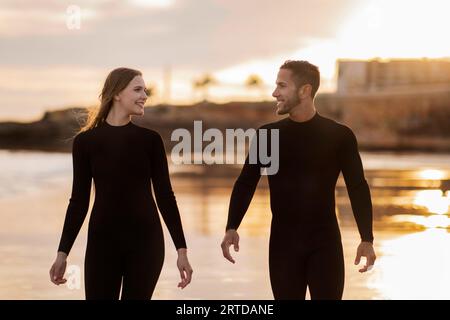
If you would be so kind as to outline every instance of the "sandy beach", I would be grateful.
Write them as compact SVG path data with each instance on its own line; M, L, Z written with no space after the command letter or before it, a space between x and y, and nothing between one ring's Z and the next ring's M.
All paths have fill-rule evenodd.
M189 250L190 261L194 269L193 281L186 289L180 290L177 286L179 275L176 265L176 253L171 239L165 227L166 259L153 299L273 299L270 287L268 268L268 241L270 218L268 191L261 182L239 232L241 237L240 252L233 254L237 262L234 266L222 257L220 246L225 225L232 178L216 178L196 179L174 176L172 182L181 213ZM341 187L337 193L338 215L341 228L345 255L346 273L344 299L450 299L450 274L450 254L447 249L450 244L450 239L447 214L439 215L441 227L417 223L398 223L399 218L409 218L407 212L424 219L437 219L424 208L414 204L417 191L396 191L390 193L384 189L373 188L375 249L378 257L375 269L363 275L353 263L359 238L346 194ZM0 271L0 299L84 299L83 276L83 266L86 237L87 218L69 257L68 264L80 269L79 288L76 281L69 285L56 286L49 281L48 271L54 259L71 190L71 159L69 154L62 160L65 164L61 174L37 189L0 198L0 209L2 221L0 228L0 257L2 264ZM404 172L391 170L389 175L404 176ZM379 159L375 156L370 158L373 167ZM369 172L369 182L374 179Z

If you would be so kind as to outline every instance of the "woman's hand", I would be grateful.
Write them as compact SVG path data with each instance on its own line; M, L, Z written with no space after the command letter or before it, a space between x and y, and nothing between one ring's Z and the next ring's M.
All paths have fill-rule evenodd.
M181 281L178 285L181 289L185 288L191 281L193 271L189 263L187 256L187 249L185 248L181 248L177 250L178 253L177 266L180 272L181 280Z
M57 257L51 268L49 272L50 276L50 280L55 284L57 285L64 284L67 280L63 277L66 269L67 261L67 254L63 252L58 252Z

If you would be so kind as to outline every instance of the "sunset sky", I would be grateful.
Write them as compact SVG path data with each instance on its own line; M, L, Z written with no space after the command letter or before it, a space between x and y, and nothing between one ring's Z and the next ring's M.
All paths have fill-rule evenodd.
M168 100L173 103L189 103L202 97L192 89L192 81L208 72L220 83L209 90L209 98L217 101L269 98L279 65L286 59L304 59L318 65L322 73L322 91L332 91L335 87L335 63L338 58L368 59L375 57L387 58L450 57L450 43L447 39L450 28L450 1L444 0L243 0L92 0L51 1L1 0L0 8L0 120L28 120L39 118L44 110L60 109L66 106L95 104L106 74L115 67L126 66L142 70L146 83L155 85L157 90L153 103ZM244 84L249 74L258 74L265 83L264 93L246 88ZM80 29L67 26L74 21L74 9L80 8ZM169 73L163 70L170 70L171 91L169 96L163 78Z

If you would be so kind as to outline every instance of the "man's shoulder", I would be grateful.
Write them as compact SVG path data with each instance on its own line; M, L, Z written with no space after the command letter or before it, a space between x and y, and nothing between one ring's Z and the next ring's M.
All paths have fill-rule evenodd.
M285 125L287 121L287 117L280 120L268 123L265 124L259 127L258 130L261 129L279 129Z
M352 135L353 133L352 129L347 125L336 120L320 115L322 125L325 127L329 128L338 134L348 135Z

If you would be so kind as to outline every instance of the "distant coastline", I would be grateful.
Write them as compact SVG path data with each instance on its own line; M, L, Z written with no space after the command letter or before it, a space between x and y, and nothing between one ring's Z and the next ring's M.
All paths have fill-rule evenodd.
M450 152L450 91L439 92L379 95L355 95L321 94L316 99L317 110L323 115L349 126L357 136L360 150L369 151L405 151ZM245 129L258 127L266 123L280 120L282 117L275 115L275 102L232 102L218 105L207 101L191 105L161 105L146 107L144 117L133 117L132 121L138 125L156 130L162 135L167 149L177 143L170 140L171 132L178 128L185 128L192 132L194 120L202 120L204 129L215 128L222 130L240 128ZM46 112L40 120L28 123L18 122L0 122L0 149L13 149L71 152L72 139L84 121L84 108L79 107Z

